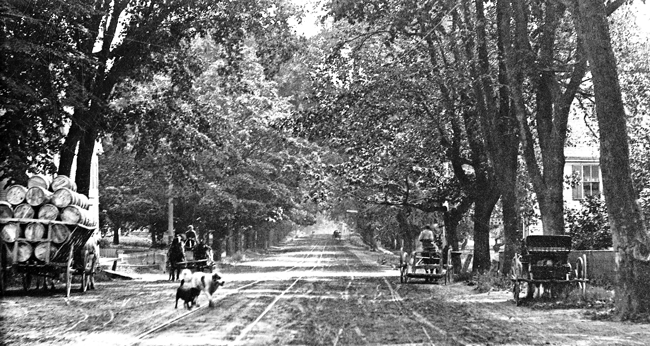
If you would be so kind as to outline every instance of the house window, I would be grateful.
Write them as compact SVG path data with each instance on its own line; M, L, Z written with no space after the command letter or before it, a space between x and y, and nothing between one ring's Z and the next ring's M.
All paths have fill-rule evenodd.
M573 165L572 168L573 176L578 178L578 183L572 187L572 196L574 200L581 200L588 196L597 196L601 194L600 178L599 171L599 165Z

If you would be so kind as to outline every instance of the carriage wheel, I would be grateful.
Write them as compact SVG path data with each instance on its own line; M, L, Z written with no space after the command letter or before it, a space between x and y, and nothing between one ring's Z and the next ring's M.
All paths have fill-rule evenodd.
M415 273L416 271L417 260L419 260L416 257L416 252L412 252L411 256L408 259L408 264L412 273Z
M31 286L32 277L31 274L27 273L24 273L22 277L23 290L26 292Z
M585 292L586 294L586 281L583 281L586 279L587 267L586 259L586 255L581 256L583 257L579 257L576 266L576 279L578 279L578 286L584 296Z
M81 277L82 275L81 282L82 280L81 290L82 292L86 292L87 288L86 279L87 281L87 275L85 271L83 271Z
M70 248L70 250L66 264L64 275L64 279L66 283L66 297L70 297L71 286L73 267L72 269L73 257L73 247L71 243Z
M407 283L408 279L407 275L409 258L408 254L404 251L400 257L400 282L403 283Z
M449 249L447 253L447 262L445 270L446 270L445 281L445 285L452 282L453 272L453 268L451 254L451 249Z
M4 268L0 268L0 292L2 297L4 297L6 293L6 271Z
M518 306L521 304L520 293L521 290L520 283L518 280L513 280L513 295L516 305Z

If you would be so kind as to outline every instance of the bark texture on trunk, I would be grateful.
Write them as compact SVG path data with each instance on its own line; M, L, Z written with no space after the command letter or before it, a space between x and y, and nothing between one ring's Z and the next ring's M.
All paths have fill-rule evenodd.
M474 254L472 271L475 272L482 273L486 272L490 269L491 263L489 240L489 223L492 212L499 197L497 194L496 198L490 198L487 195L485 199L475 201L474 218Z
M508 66L509 85L520 128L520 136L527 168L535 192L537 196L543 225L544 234L564 234L563 198L564 150L566 139L569 110L586 71L586 64L580 45L575 48L575 63L566 66L572 68L568 82L563 90L557 80L561 78L555 70L558 28L562 17L566 14L566 7L560 2L550 2L534 4L536 13L543 18L539 22L537 49L532 49L528 31L530 10L524 1L511 0L509 8L504 9L511 15L514 25L513 42L511 46L505 46L506 61ZM526 76L530 79L535 89L535 120L537 137L529 125L530 117L523 89ZM541 156L537 154L538 149Z
M616 60L612 49L607 20L607 11L602 1L584 0L577 0L575 10L575 22L578 33L582 39L588 58L593 78L600 137L600 160L603 178L603 189L608 210L610 225L613 232L613 241L618 266L617 270L616 304L619 315L623 318L629 318L650 312L650 244L650 240L642 218L631 176L629 157L629 148L625 113L616 66Z

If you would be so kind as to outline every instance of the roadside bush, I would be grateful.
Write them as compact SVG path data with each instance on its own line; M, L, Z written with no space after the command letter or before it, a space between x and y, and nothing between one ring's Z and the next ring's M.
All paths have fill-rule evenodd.
M572 248L578 250L596 250L608 248L612 246L612 235L608 220L607 208L604 201L598 196L587 196L581 203L581 209L566 209L565 227L569 232L572 238Z
M99 238L98 244L100 248L108 248L110 247L112 243L111 242L108 238L101 238L100 240Z

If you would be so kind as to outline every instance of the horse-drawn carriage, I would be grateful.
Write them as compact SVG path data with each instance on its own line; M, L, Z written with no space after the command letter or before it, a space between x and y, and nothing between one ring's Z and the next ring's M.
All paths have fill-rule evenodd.
M452 278L451 252L448 248L441 251L426 249L419 251L413 251L410 256L407 252L402 252L400 259L400 283L408 283L410 279L424 279L425 282L436 282L443 278L446 285Z
M189 269L193 271L198 271L202 272L207 271L211 272L216 265L213 259L213 253L211 248L202 241L197 243L195 241L193 246L188 246L187 241L184 241L180 235L176 235L173 239L167 254L167 267L170 275L169 279L173 281L179 278L180 272L183 269Z
M536 296L544 295L556 297L562 293L566 294L577 287L584 294L588 280L586 256L579 257L574 268L567 259L571 249L571 237L560 235L532 235L525 238L522 245L521 254L517 254L513 258L510 277L513 284L513 293L515 302L519 305L523 299L530 299Z

